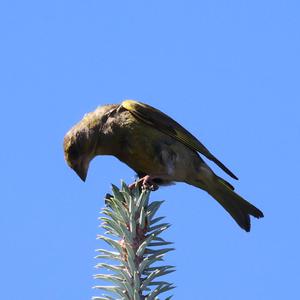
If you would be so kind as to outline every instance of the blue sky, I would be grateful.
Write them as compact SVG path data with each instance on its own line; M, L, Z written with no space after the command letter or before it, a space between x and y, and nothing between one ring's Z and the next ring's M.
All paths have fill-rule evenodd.
M92 279L95 249L104 246L94 238L102 231L98 227L98 216L103 203L103 197L110 189L110 184L133 180L134 172L112 157L99 157L93 161L85 184L68 168L63 159L62 140L67 130L87 112L102 104L117 103L128 98L140 100L161 109L177 120L195 135L241 179L234 183L238 192L265 212L265 219L253 221L251 234L243 232L217 203L201 190L183 184L161 189L151 195L154 200L167 200L159 212L173 225L164 237L175 242L176 251L167 256L167 262L177 266L177 270L170 278L176 286L174 299L239 300L299 299L300 261L299 222L300 200L299 184L300 92L300 36L299 1L168 1L3 1L0 5L0 47L1 151L0 159L1 205L0 219L1 241L1 298L11 300L34 300L87 299L100 293L90 288L97 283ZM226 179L230 180L223 172L213 168Z

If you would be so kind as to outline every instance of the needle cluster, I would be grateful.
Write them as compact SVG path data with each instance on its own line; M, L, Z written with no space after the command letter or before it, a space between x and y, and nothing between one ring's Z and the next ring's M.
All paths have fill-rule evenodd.
M106 206L101 212L105 215L99 218L102 222L101 226L106 230L106 235L97 236L115 249L112 251L102 249L95 250L100 253L95 257L99 259L113 261L113 263L98 263L95 268L102 269L107 269L109 274L95 274L95 278L107 281L114 284L110 286L106 285L98 285L94 287L109 293L100 297L94 297L93 300L159 300L162 293L166 292L174 288L173 284L161 279L161 277L174 271L174 267L169 265L160 265L164 257L167 252L175 249L168 247L171 243L164 240L160 234L170 227L170 224L162 222L165 217L154 217L163 201L155 201L150 203L149 199L150 191L135 187L131 191L123 181L120 189L113 185L112 188L113 195L106 196ZM173 296L169 296L164 300L169 300ZM116 298L109 295L117 296Z

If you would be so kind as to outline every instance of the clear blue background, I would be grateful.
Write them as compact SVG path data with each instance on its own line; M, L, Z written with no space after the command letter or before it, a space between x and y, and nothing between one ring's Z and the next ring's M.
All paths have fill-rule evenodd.
M105 246L94 238L103 231L98 228L98 218L105 193L110 191L110 183L119 184L121 177L129 183L133 180L134 172L112 157L99 157L92 162L86 185L64 163L62 147L63 137L67 130L87 112L102 104L118 103L127 98L136 99L151 104L172 116L198 137L209 149L238 175L240 182L234 182L237 191L264 211L265 219L253 220L251 234L244 233L217 203L201 190L183 184L161 189L152 195L152 199L167 200L160 211L173 225L164 237L175 242L176 252L167 255L167 262L177 266L177 271L170 278L176 286L174 299L243 300L300 299L299 219L300 205L299 181L300 95L300 34L299 1L233 1L75 1L29 1L2 1L0 5L1 46L0 51L1 151L0 160L1 204L0 219L1 241L1 298L9 300L35 300L87 299L100 293L90 288L97 283L91 278L95 271L94 249ZM215 169L227 179L233 182L219 170Z

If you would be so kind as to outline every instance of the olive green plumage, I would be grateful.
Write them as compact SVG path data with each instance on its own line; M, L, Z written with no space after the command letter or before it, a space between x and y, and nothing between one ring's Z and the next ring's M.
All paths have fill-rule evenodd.
M113 155L133 169L146 184L150 182L156 185L167 184L173 182L185 182L205 190L220 203L244 230L250 231L250 215L259 218L264 216L262 212L233 191L233 186L223 179L217 176L203 160L198 153L213 161L224 171L233 178L238 179L231 171L209 152L207 148L182 126L162 112L146 104L132 100L127 100L118 105L107 105L99 107L93 112L88 114L65 135L64 142L65 158L69 166L85 181L90 161L97 155Z

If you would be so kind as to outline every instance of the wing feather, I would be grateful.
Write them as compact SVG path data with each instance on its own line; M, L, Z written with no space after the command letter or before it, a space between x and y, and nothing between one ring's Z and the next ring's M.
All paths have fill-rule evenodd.
M141 120L147 124L178 140L194 151L199 152L218 165L221 169L233 178L238 179L229 169L214 156L210 152L200 141L178 123L174 120L162 112L151 106L143 103L132 100L126 100L122 102L121 106L132 113L135 117Z

